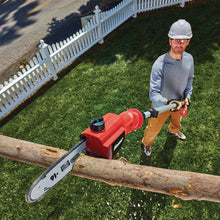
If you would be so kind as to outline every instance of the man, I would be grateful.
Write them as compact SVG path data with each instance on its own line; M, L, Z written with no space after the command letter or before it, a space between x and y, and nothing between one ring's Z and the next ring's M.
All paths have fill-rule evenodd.
M186 140L186 136L180 132L181 124L181 117L179 114L179 110L182 106L181 101L182 97L185 101L188 106L190 103L190 96L192 92L192 86L194 74L194 64L193 57L188 53L184 51L189 44L190 40L192 37L191 25L184 19L180 19L173 23L168 34L169 38L170 51L158 57L152 67L149 96L152 102L152 107L155 108L167 104L176 103L177 107L169 111L159 114L157 118L150 118L147 126L144 133L144 137L142 141L144 145L144 151L147 157L151 157L151 146L154 142L156 137L159 133L164 124L169 117L170 119L170 123L168 127L168 131L174 135L179 139Z

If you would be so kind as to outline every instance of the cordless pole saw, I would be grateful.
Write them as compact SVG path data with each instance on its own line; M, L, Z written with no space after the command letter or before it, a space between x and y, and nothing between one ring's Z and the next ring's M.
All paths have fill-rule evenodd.
M177 104L173 103L174 104L167 105L153 109L150 109L145 112L142 112L136 109L130 109L119 114L119 115L112 113L108 113L102 117L91 120L90 125L87 129L80 134L80 141L69 151L57 161L53 164L43 173L36 179L30 188L26 196L26 201L30 203L35 202L41 199L44 195L64 178L72 170L76 160L80 155L81 152L86 152L87 155L108 159L113 159L120 149L125 139L126 135L132 131L140 128L146 118L155 117L161 113L177 107Z

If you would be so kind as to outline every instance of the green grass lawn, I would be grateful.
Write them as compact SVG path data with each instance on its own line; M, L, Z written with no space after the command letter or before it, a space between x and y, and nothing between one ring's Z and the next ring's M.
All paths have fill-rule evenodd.
M91 49L75 67L66 69L61 73L63 77L35 99L7 122L1 124L0 131L4 135L68 150L78 142L80 133L88 127L91 119L101 116L109 112L119 113L130 108L135 108L144 111L150 108L149 91L149 80L152 64L157 57L169 50L167 34L170 26L177 19L184 18L192 24L193 36L190 46L186 49L194 56L195 66L195 76L193 93L187 117L183 119L182 130L187 136L187 142L177 141L167 133L167 122L153 145L153 154L150 160L145 158L141 149L141 141L147 120L140 129L128 135L122 148L117 157L124 157L132 163L164 168L197 172L215 175L220 175L219 113L220 55L220 0L215 0L195 5L188 5L184 8L168 8L148 13L139 14L136 19L131 19L107 37L103 45L98 45ZM116 219L196 219L207 219L218 220L220 215L220 207L218 203L203 201L185 201L166 195L140 191L123 187L113 187L103 183L72 176L68 176L38 203L31 204L25 203L25 194L33 182L45 169L9 160L0 157L0 219ZM177 209L171 208L173 198L181 207Z

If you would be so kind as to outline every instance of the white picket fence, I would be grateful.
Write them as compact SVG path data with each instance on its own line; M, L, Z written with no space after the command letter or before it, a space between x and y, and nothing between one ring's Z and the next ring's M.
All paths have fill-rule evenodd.
M194 0L123 0L122 2L109 11L103 12L96 6L94 11L94 15L88 23L77 33L63 41L52 45L53 46L47 45L42 39L40 42L40 50L29 64L19 72L3 84L0 84L0 119L7 115L23 101L29 97L51 78L55 80L58 78L57 73L59 72L69 64L97 43L102 43L104 42L103 38L132 16L136 18L137 13L178 4L182 7L184 7L185 2L192 1Z

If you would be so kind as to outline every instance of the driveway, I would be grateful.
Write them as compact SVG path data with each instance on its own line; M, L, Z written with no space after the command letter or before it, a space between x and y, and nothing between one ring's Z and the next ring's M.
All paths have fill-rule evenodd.
M115 1L113 0L57 0L0 0L0 84L15 74L16 74L19 69L20 65L28 61L39 51L38 46L41 39L43 39L48 44L55 43L58 41L63 40L72 35L81 28L81 23L80 18L92 12L97 4L101 8Z

